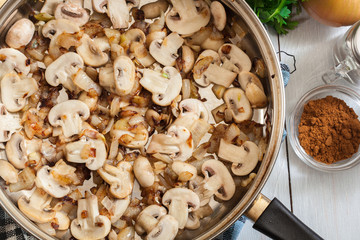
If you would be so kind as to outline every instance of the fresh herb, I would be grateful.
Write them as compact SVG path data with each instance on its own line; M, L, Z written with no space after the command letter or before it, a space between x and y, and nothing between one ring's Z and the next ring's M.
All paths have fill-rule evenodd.
M280 34L287 34L289 30L294 29L298 24L298 22L291 20L292 16L299 14L301 10L300 1L307 1L305 0L250 0L246 0L247 2L253 9L261 21L266 24L273 27Z

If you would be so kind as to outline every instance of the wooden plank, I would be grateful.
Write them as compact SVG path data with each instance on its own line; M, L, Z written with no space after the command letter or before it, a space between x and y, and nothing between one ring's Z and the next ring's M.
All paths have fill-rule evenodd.
M323 173L306 166L295 154L289 145L290 170L292 193L292 197L294 213L305 223L316 231L325 239L333 240L342 239L359 239L360 231L359 224L360 206L359 202L360 198L359 178L360 166L357 166L350 170L337 173ZM288 116L301 96L310 89L318 85L322 85L321 75L333 65L332 58L332 50L336 39L347 31L347 27L335 28L324 26L309 18L305 12L301 16L303 20L295 31L291 31L289 35L280 38L281 48L291 54L296 56L298 70L292 75L291 80L286 90L287 116Z

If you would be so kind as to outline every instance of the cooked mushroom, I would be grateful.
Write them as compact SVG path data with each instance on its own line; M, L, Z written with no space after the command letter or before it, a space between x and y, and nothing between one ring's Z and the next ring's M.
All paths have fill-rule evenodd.
M88 106L84 103L78 100L69 100L58 104L51 109L48 116L48 119L51 125L55 127L61 127L64 135L67 138L80 133L82 128L83 120L86 120L90 116L90 112Z
M182 79L180 74L175 68L171 67L164 67L161 73L148 69L144 70L143 78L139 81L142 86L153 94L152 98L153 102L161 106L166 106L170 105L173 100L178 96L181 90L182 84Z
M92 39L87 34L83 34L82 38L81 39L81 44L80 46L76 48L77 53L81 56L83 60L86 64L94 67L98 67L103 65L107 63L109 59L109 57L107 53L103 52L99 45Z
M55 217L49 222L45 223L38 223L39 228L48 234L52 236L61 237L62 233L68 230L70 226L70 218L62 211L56 211Z
M147 149L147 153L152 154L158 153L167 155L174 160L185 161L191 157L193 149L193 140L190 131L186 128L182 126L174 125L168 129L167 134L154 134Z
M172 8L166 16L166 23L168 27L171 31L176 32L180 34L191 34L197 31L202 27L206 26L210 20L210 10L208 5L202 0L197 1L191 0L182 0L184 1L171 0Z
M128 162L122 161L115 167L111 165L105 164L102 169L101 167L98 171L99 174L103 179L106 182L110 185L110 192L114 197L122 199L128 196L132 193L132 191L134 184L134 176L132 172L133 169L131 164Z
M256 166L259 160L259 155L260 151L257 145L251 141L247 141L243 143L240 147L227 142L221 138L218 155L220 158L233 163L232 170L235 175L242 176L248 175Z
M151 19L159 17L162 14L160 13L165 13L168 8L169 4L166 0L159 0L154 2L146 4L141 7L141 9L143 12L146 19Z
M192 230L197 229L200 227L200 219L204 218L211 215L213 213L213 209L208 204L206 205L201 207L197 210L190 213L189 214L188 220L186 224L185 228L190 229Z
M114 79L116 92L120 95L124 95L129 94L132 90L134 86L136 80L135 79L135 66L131 59L129 57L125 56L119 56L114 62Z
M244 72L244 71L239 74L238 79L242 89L244 90L247 97L253 108L254 107L265 107L267 104L267 98L265 94L263 86L259 78L254 74L250 72Z
M153 170L149 161L146 157L140 156L134 161L133 167L135 176L140 185L145 188L153 185L155 180L155 176Z
M45 2L40 11L42 13L46 13L50 15L54 15L55 10L58 5L58 4L63 3L63 0L45 0Z
M166 215L161 217L160 218L158 223L156 226L146 237L147 240L171 240L175 238L177 234L178 230L178 223L176 219L170 215Z
M183 229L185 227L188 217L188 213L197 210L200 206L200 200L196 193L188 189L184 188L174 188L165 192L165 193L162 199L162 203L169 209L169 215L173 216L178 222L179 229Z
M18 170L11 164L8 161L0 159L0 177L5 180L6 183L14 183L18 182Z
M99 215L98 203L97 196L93 195L85 199L78 200L77 218L71 222L71 232L74 237L78 239L101 239L106 237L109 233L111 229L111 223L109 219L105 216Z
M35 79L31 78L25 78L21 79L17 73L12 72L5 75L1 81L1 98L3 103L7 110L11 112L15 112L19 111L24 108L27 103L27 99L33 95L38 89L38 85Z
M197 168L192 165L191 164L180 161L174 161L171 166L172 170L178 175L178 180L184 182L186 182L193 179L197 176Z
M20 123L20 117L16 114L12 114L7 111L4 105L0 103L0 143L3 142L7 142L15 132L19 131L22 127Z
M6 74L12 72L10 71L14 71L25 76L29 74L30 70L30 65L26 56L18 50L10 48L3 48L1 49L0 50L0 79L2 79Z
M238 72L245 71L249 72L251 69L251 65L252 67L251 61L247 54L245 53L239 48L236 45L227 43L220 47L220 48L218 52L223 62L225 62L225 60L227 60L238 68Z
M176 62L176 59L179 57L177 53L179 48L181 47L184 41L185 40L181 37L175 32L173 33L172 33L162 40L160 39L155 40L150 44L149 49L150 54L154 57L156 61L165 66L174 66Z
M101 87L95 82L81 69L80 68L74 76L73 74L73 81L76 86L83 90L87 92L93 91L96 92L97 95L100 96L102 91Z
M81 26L85 25L88 21L90 17L89 13L83 8L77 4L70 2L72 1L66 1L68 2L58 4L55 10L54 15L56 19L66 19L71 21L76 24L76 25Z
M84 63L82 59L77 53L70 52L61 56L51 64L47 68L45 72L45 78L48 84L52 86L57 86L61 84L70 91L74 92L78 92L79 88L73 83L72 78L78 71L84 67Z
M245 94L244 91L239 88L229 88L229 89L225 91L223 98L225 102L227 107L231 112L233 119L236 123L239 123L245 120L250 120L252 117L252 109L250 105L250 103Z
M202 119L207 122L208 122L209 118L209 114L207 109L202 101L195 99L185 99L179 103L179 108L180 112L179 117L180 118L187 115L194 115L194 117L197 121L197 119Z
M50 203L52 199L53 198L49 195L43 190L37 187L28 200L25 196L20 197L18 201L18 206L21 211L31 220L37 223L44 223L49 222L55 217L56 213L56 211L50 207Z
M67 161L77 163L85 163L86 167L91 170L97 170L103 166L105 162L107 155L105 144L103 140L97 139L91 139L84 136L80 140L75 142L69 143L65 146L66 157Z
M35 30L35 25L28 19L23 18L14 23L8 31L7 35L5 40L6 44L12 48L18 49L27 45L31 40L34 34Z
M220 31L221 31L225 28L226 22L226 14L225 10L223 6L220 2L216 1L212 1L210 7L211 13L213 17L213 21L216 28Z
M119 220L121 218L128 207L130 203L130 198L129 196L123 199L115 199L111 200L106 196L101 202L104 207L108 210L110 216L109 217L109 218L113 224Z
M141 235L145 233L150 233L156 226L158 224L161 217L166 215L167 211L164 207L156 205L152 205L148 206L140 212L136 219L135 229L138 234Z

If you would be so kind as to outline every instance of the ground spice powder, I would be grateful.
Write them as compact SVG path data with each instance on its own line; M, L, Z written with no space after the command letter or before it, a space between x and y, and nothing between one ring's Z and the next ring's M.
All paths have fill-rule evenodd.
M299 126L299 141L304 150L316 160L323 163L330 164L350 157L357 152L360 142L360 122L356 113L343 100L330 96L321 99L309 101L304 107Z

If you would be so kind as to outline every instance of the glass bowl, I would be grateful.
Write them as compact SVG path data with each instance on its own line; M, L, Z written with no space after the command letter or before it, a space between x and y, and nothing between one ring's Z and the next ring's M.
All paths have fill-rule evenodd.
M288 136L290 143L298 157L307 165L316 169L327 172L338 171L348 169L354 166L359 163L360 159L360 146L356 153L349 158L336 162L332 164L326 164L315 160L314 158L307 154L300 144L298 137L299 136L298 127L305 104L311 100L321 99L329 95L343 100L349 107L353 108L356 114L360 117L360 95L356 92L349 88L341 85L324 85L315 88L306 93L298 102L290 115L287 120L287 128L289 133Z

